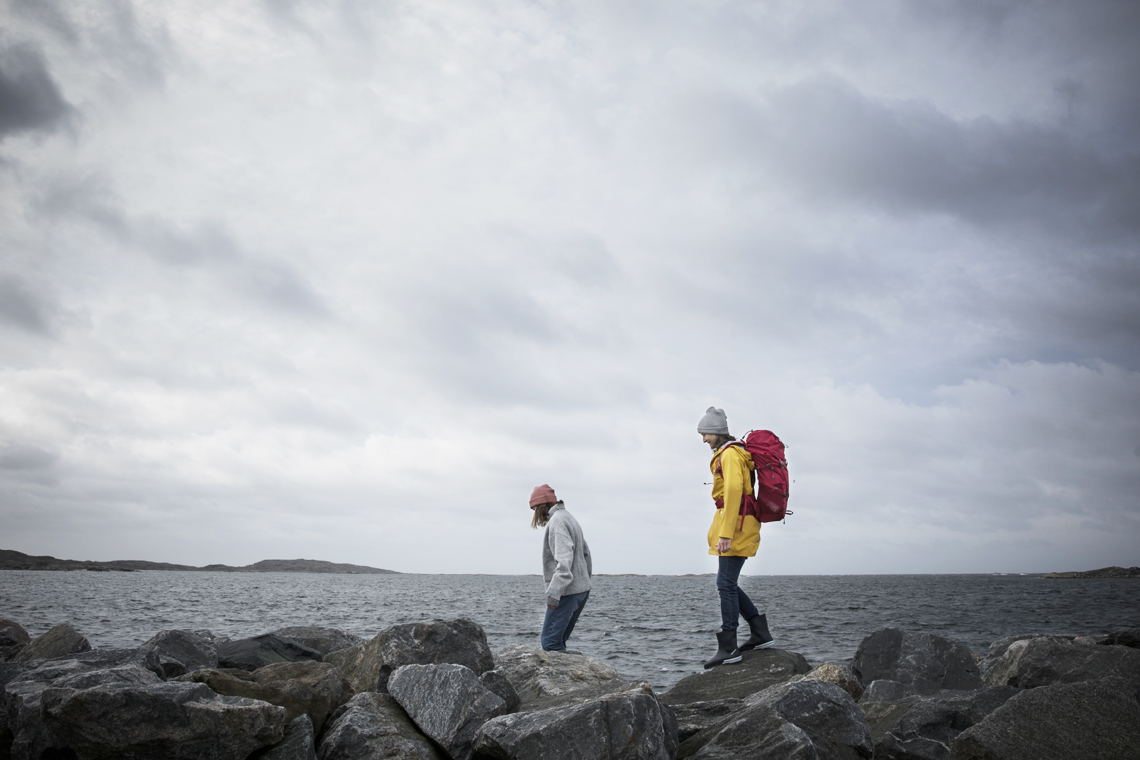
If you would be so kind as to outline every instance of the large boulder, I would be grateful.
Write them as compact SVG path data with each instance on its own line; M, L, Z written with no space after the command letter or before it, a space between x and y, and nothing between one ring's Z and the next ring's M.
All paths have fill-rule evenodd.
M257 699L286 708L288 722L306 714L312 722L315 731L319 734L328 716L352 697L351 686L337 668L329 663L304 661L272 664L251 672L234 669L210 669L197 671L178 677L178 681L204 683L220 695Z
M802 676L796 676L789 680L796 681L807 679L818 680L834 684L845 690L855 701L859 701L864 692L864 688L850 668L836 663L823 663Z
M85 637L80 634L69 624L65 623L55 626L39 637L35 638L11 658L13 662L28 662L38 659L50 659L90 650L91 646Z
M692 757L704 760L766 760L770 758L795 758L805 760L866 760L873 756L873 746L868 725L863 712L847 692L833 684L813 679L773 686L747 699L745 708L722 722L700 732L681 745L678 758Z
M320 736L317 747L318 760L372 760L376 758L397 758L401 760L443 760L428 739L419 732L401 707L390 695L373 693L359 693L330 716L325 730Z
M513 645L497 651L494 658L495 669L510 681L517 693L523 710L541 709L584 701L608 694L629 689L632 685L619 675L613 667L594 658L564 652L548 651L520 645Z
M292 626L279 629L272 632L275 636L292 641L319 652L323 656L344 649L365 643L361 637L335 628L319 626Z
M887 679L904 684L917 694L929 694L944 689L962 690L980 688L983 684L973 652L966 646L933 634L922 632L908 632L889 628L878 631L862 640L850 667L865 687L879 679Z
M683 742L699 732L715 724L721 723L729 716L740 711L746 706L744 700L739 698L731 698L704 702L693 702L671 707L677 723L679 741Z
M677 750L676 725L670 712L647 685L626 691L610 694L577 704L501 716L485 722L476 736L474 748L477 753L502 760L556 760L584 758L595 760L672 760Z
M256 749L279 742L284 735L285 709L259 701L218 695L202 684L167 682L143 686L99 686L83 689L53 686L43 691L42 706L45 720L54 736L59 738L83 760L130 758L134 760L243 760Z
M218 654L216 644L201 634L184 630L166 630L157 634L139 647L145 651L152 651L157 655L165 678L172 678L197 670L218 667Z
M1041 760L1045 758L1063 758L1067 760L1098 760L1140 758L1140 710L1135 685L1122 678L1108 678L1040 687L1018 693L978 723L962 732L951 742L951 760Z
M1056 640L1073 641L1078 637L1071 635L1050 634L1046 635L1036 634L1021 634L1001 638L992 642L985 657L979 661L979 671L984 683L987 679L989 672L1005 653L1011 645L1019 641L1042 638L1047 638Z
M734 698L744 698L762 691L774 685L785 683L795 676L809 673L812 669L804 657L798 653L777 649L765 649L745 652L741 663L724 665L683 678L662 696L662 701L671 706L694 702L703 702Z
M479 678L481 685L501 698L506 705L506 712L513 712L521 706L521 699L513 685L503 671L497 669L484 672Z
M988 686L1008 685L1023 689L1062 683L1072 683L1109 677L1118 676L1140 685L1140 650L1119 646L1103 646L1055 637L1039 637L1019 640L1009 645L1002 654L987 670L985 681Z
M949 743L963 730L978 723L1017 692L1013 687L1004 686L968 691L946 691L937 696L910 696L898 703L861 703L871 730L875 760L950 760Z
M256 752L248 760L317 760L315 749L315 734L312 722L307 715L302 715L289 722L286 726L283 739L279 742Z
M0 662L5 662L11 659L31 641L31 637L19 623L11 620L0 618Z
M1111 633L1097 640L1097 643L1103 645L1112 645L1125 646L1140 649L1140 627Z
M286 662L311 661L321 662L323 658L320 652L271 633L249 638L226 641L217 645L218 666L222 668L231 668L251 671L273 664Z
M467 619L456 620L397 625L381 631L368 643L333 652L328 655L326 661L334 664L346 675L357 693L372 691L386 693L386 684L391 673L398 667L413 664L462 664L479 675L496 667L482 627Z
M472 745L477 731L487 720L508 713L507 704L503 699L483 686L478 677L467 667L454 664L406 665L395 670L390 676L387 686L389 693L404 709L421 731L445 749L452 760L469 760L473 754Z

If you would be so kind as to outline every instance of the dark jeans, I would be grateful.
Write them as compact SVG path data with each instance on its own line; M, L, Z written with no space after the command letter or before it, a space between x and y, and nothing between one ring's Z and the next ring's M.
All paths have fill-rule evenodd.
M737 584L746 557L730 556L720 556L716 584L720 598L723 631L735 631L738 627L738 616L747 620L760 613L747 595Z
M542 649L549 651L565 651L566 643L571 634L588 598L590 591L561 597L558 607L554 609L547 608L541 636Z

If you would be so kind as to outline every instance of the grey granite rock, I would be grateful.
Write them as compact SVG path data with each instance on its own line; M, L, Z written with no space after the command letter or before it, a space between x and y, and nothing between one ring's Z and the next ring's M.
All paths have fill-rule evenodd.
M963 730L977 723L1015 694L1017 690L1007 686L965 691L945 691L936 696L910 696L898 703L870 702L861 703L868 720L875 749L875 760L950 760L950 742Z
M357 695L331 715L324 730L318 739L317 752L319 760L375 760L379 758L392 758L396 760L443 760L431 743L414 725L399 704L389 695L366 692Z
M50 659L90 650L91 646L85 637L80 634L69 624L63 623L52 628L41 636L34 639L16 654L11 661L16 662L27 662L37 659Z
M1112 633L1098 639L1097 643L1103 645L1125 646L1140 649L1140 627Z
M307 715L302 715L287 723L285 728L284 737L277 743L256 752L250 756L249 760L317 760L315 748L315 734L312 723Z
M19 623L11 620L0 618L0 662L6 662L13 658L30 643L31 638Z
M1004 652L988 669L985 680L988 685L1008 685L1023 689L1061 683L1069 683L1118 676L1140 685L1140 650L1119 646L1103 646L1055 637L1038 637L1015 641L1006 648Z
M476 735L475 750L482 755L505 760L568 760L582 758L593 760L672 760L677 750L676 725L671 714L647 685L626 691L610 694L581 703L541 710L516 713L495 718L486 722Z
M280 741L284 737L285 709L255 700L218 696L203 684L166 682L142 686L98 686L82 689L52 686L43 691L42 706L45 721L54 736L59 738L83 760L119 758L134 760L244 760L255 750Z
M218 667L218 655L216 645L210 640L196 632L181 630L167 630L159 633L139 647L145 651L152 651L158 656L164 677L171 678L201 669Z
M873 747L869 728L863 712L846 691L831 683L813 679L775 685L746 699L746 707L723 722L700 732L681 745L678 758L690 757L705 760L767 760L771 758L799 758L817 760L865 760L873 756Z
M353 696L350 684L335 666L329 663L302 661L298 662L275 663L251 672L234 669L211 669L198 671L177 677L178 681L203 683L219 694L260 700L286 708L288 722L302 715L308 715L316 732L320 733L328 716Z
M715 724L723 722L725 718L744 709L745 701L739 698L730 698L705 702L696 702L673 706L672 710L677 720L679 741L683 742L700 731L705 729Z
M818 680L834 684L847 691L855 701L859 701L864 691L863 686L850 668L834 663L824 663L815 667L806 674L799 676L794 676L791 681L810 679Z
M330 653L325 661L335 664L346 676L357 693L372 691L385 693L388 676L398 667L411 664L440 664L447 663L464 665L479 675L496 667L482 627L469 620L457 620L397 625L380 632L368 643Z
M335 628L319 626L292 626L279 629L271 633L281 638L287 639L319 652L322 656L337 651L365 643L361 637Z
M979 673L985 683L989 672L1005 653L1012 644L1019 641L1040 638L1047 638L1062 641L1072 641L1078 637L1071 635L1048 634L1022 634L1000 638L992 642L985 657L979 661Z
M1039 687L1018 693L978 723L959 734L951 743L951 760L1106 760L1137 760L1140 756L1140 706L1135 685L1122 678L1107 678Z
M563 652L552 652L520 645L512 645L497 651L494 660L496 670L507 678L514 687L521 701L521 710L543 709L586 701L611 693L628 690L632 685L611 666L596 659L582 655Z
M978 665L971 650L966 646L935 635L923 632L907 632L889 628L878 631L862 640L850 667L865 687L878 679L889 679L909 686L918 693L932 693L942 689L973 689L982 686Z
M521 699L513 685L503 672L497 669L487 671L478 677L483 687L500 697L506 705L506 712L513 712L521 706Z
M454 664L408 665L398 668L391 674L387 685L389 693L403 708L422 732L445 749L453 760L469 760L473 755L472 744L477 731L487 720L507 713L507 704L502 698L482 685L479 678L467 667Z
M662 701L671 706L694 702L703 702L734 698L744 698L762 691L773 685L785 683L795 676L809 673L812 669L804 657L798 653L777 649L766 649L745 652L741 663L721 666L683 678L662 696Z
M250 671L272 664L287 662L310 661L320 662L323 658L320 652L274 634L264 634L256 637L227 641L217 645L218 666L224 668L232 668Z

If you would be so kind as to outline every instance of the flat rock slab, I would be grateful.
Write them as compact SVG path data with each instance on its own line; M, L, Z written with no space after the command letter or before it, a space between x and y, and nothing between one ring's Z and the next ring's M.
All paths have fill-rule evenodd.
M335 664L346 676L357 693L373 691L386 694L388 678L395 669L405 665L418 664L457 664L466 666L478 675L496 667L482 627L470 620L456 620L397 625L380 632L368 643L330 653L325 661Z
M676 725L670 712L647 685L627 691L611 694L579 704L501 716L486 722L478 732L474 749L483 755L504 760L575 760L587 758L591 760L673 760L677 750Z
M271 633L281 638L287 639L319 652L323 656L330 653L365 643L361 637L334 628L319 626L292 626L279 629Z
M269 665L251 672L234 669L211 669L198 671L178 677L177 681L203 683L220 695L257 699L286 708L288 721L292 721L304 714L308 716L316 732L320 732L328 716L353 696L350 684L335 666L329 663L305 661Z
M877 679L888 679L910 686L916 693L933 693L942 689L973 689L983 686L978 665L971 650L965 645L926 632L910 632L889 628L878 631L862 640L850 667L865 687Z
M264 634L259 636L223 642L217 645L218 667L253 671L268 665L285 662L312 661L320 662L323 658L319 652L287 639L271 634Z
M986 674L986 685L1007 685L1025 689L1060 683L1070 683L1118 676L1140 684L1140 650L1122 646L1105 646L1054 637L1039 637L1019 640L1009 645L998 659L992 663Z
M65 623L53 627L41 636L34 639L12 657L12 662L27 662L37 659L50 659L90 650L91 646L85 637L78 633L71 625Z
M199 633L183 630L167 630L159 633L139 647L143 651L153 651L158 657L165 678L173 678L197 670L218 667L218 654L216 645L209 639Z
M876 760L950 760L950 743L963 730L975 725L1018 692L1011 687L1003 686L969 691L945 692L937 696L912 696L895 703L873 702L861 704L870 727Z
M312 723L307 715L302 715L286 725L283 739L279 742L255 753L248 760L317 760L315 748L315 734Z
M590 700L612 693L628 690L632 685L611 666L599 660L582 655L547 651L527 646L515 645L498 650L494 659L496 671L504 675L514 687L521 701L521 710L543 709Z
M389 678L387 686L390 694L403 708L422 732L445 749L452 760L469 760L473 754L472 746L476 733L486 721L507 713L507 704L503 699L483 686L478 676L466 666L452 664L406 665L395 670Z
M360 693L331 715L317 745L318 760L373 760L379 758L391 758L401 760L443 760L429 740L417 729L401 707L389 694Z
M1140 704L1137 700L1135 685L1122 678L1109 678L1041 687L1018 693L977 724L958 735L951 745L951 760L1042 760L1056 758L1066 760L1133 760L1140 757Z
M102 686L78 690L53 686L43 691L42 706L45 720L54 736L59 738L83 760L122 758L126 760L243 760L262 747L279 742L284 735L285 709L259 701L219 696L202 684L166 682L145 686Z
M692 702L705 702L733 698L744 698L762 691L769 687L786 682L797 675L806 674L812 670L806 659L798 653L777 649L763 649L744 653L742 662L718 667L683 678L660 698L667 705L679 705Z
M766 760L792 758L807 760L869 760L874 752L869 728L863 712L847 692L836 685L813 679L773 686L747 699L745 708L728 719L697 734L681 745L677 758L699 758L703 760Z

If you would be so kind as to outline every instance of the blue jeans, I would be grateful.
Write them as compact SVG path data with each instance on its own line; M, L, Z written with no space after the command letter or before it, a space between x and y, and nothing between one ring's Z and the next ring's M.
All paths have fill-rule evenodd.
M549 651L565 651L566 643L571 634L588 598L590 592L586 591L578 594L562 596L556 609L547 608L541 636L542 649Z
M738 616L747 620L760 613L747 595L737 584L746 557L730 556L720 556L716 585L719 593L722 618L722 631L735 631L738 627Z

